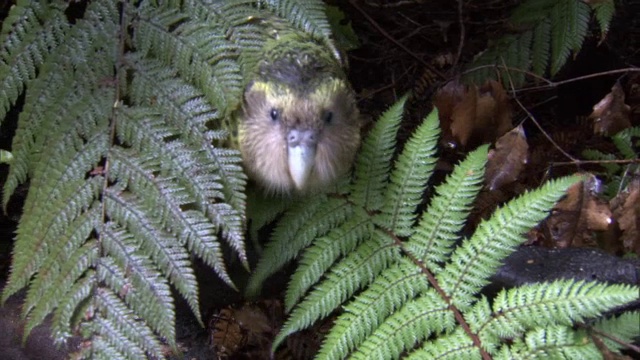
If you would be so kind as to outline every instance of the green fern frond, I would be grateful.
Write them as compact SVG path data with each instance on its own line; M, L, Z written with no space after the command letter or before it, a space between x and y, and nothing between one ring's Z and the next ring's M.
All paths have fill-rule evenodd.
M412 358L469 358L523 356L597 355L597 347L584 337L584 332L570 329L577 322L600 316L606 311L634 300L639 289L631 286L611 285L564 280L553 283L532 284L504 291L493 300L482 296L481 291L506 257L525 241L523 234L541 221L569 187L582 178L576 176L554 180L507 203L479 225L470 239L462 239L460 233L483 182L488 146L483 146L470 154L437 189L429 207L423 213L419 222L414 224L424 187L433 171L434 135L437 131L433 114L420 126L399 157L391 174L378 180L371 187L372 169L387 169L392 159L383 151L393 139L403 99L382 116L382 124L377 124L364 142L371 148L361 153L351 184L343 187L350 190L334 197L350 207L350 218L337 220L327 232L304 240L309 246L301 250L300 262L287 288L286 307L290 314L273 344L273 351L292 333L304 329L342 307L316 358L323 359ZM297 221L297 211L283 216L278 226L281 230ZM411 209L399 224L399 207L392 199L402 203L403 199ZM282 263L273 251L268 262ZM279 239L275 242L283 252L285 242ZM375 187L379 196L364 190ZM286 261L296 255L287 250ZM408 182L412 191L401 190ZM377 150L385 155L372 156ZM565 337L564 329L571 330Z
M601 359L602 357L594 343L588 340L584 331L575 331L569 327L559 325L542 328L537 328L526 334L523 340L519 339L509 346L504 346L500 353L496 357L496 359L564 359Z
M218 109L235 109L239 101L243 83L241 70L236 58L239 51L235 45L227 40L223 29L215 24L189 20L184 13L180 12L176 9L167 9L147 7L142 9L138 23L138 29L137 34L134 38L134 44L143 55L157 57L164 62L165 66L171 66L176 68L184 79L203 91L206 98Z
M435 188L435 195L427 209L423 214L422 218L415 228L415 233L406 241L405 248L419 260L424 262L428 269L435 273L440 273L440 264L446 261L459 238L458 234L462 229L471 210L473 202L481 188L484 180L484 170L488 148L484 146L468 154L466 159L457 166L444 183Z
M630 343L636 338L640 337L640 328L636 325L640 324L640 311L625 312L619 316L616 316L598 321L593 327L602 333L607 335L600 338L610 350L618 352L624 347L618 342L610 340L613 338L626 343ZM595 336L600 336L596 332Z
M40 2L21 0L11 9L0 33L0 102L4 116L21 94L25 94L11 151L13 158L3 197L4 208L17 188L28 181L29 189L18 228L10 277L2 292L2 301L26 287L27 293L23 314L26 319L25 336L52 313L52 328L55 341L61 343L73 334L81 334L87 345L78 351L77 358L165 358L165 344L176 350L173 288L183 297L202 325L197 285L191 257L200 258L232 287L223 256L225 244L248 268L244 245L246 184L239 151L232 148L236 131L232 116L264 43L273 37L266 22L295 24L313 34L320 42L332 44L322 2L272 1L265 5L258 1L238 0L220 2L174 1L87 2L81 12L65 1ZM311 215L327 220L326 227L298 228L308 241L346 219L352 213L344 201L325 197L326 207ZM277 14L293 9L297 12L278 19Z
M389 231L401 236L410 236L415 219L415 209L421 202L426 186L424 179L428 179L433 172L437 159L435 155L439 136L438 113L434 110L416 130L408 141L398 158L384 197L384 204L375 222L382 225Z
M338 223L342 222L352 214L353 209L344 199L336 198L330 198L325 195L319 195L291 207L285 214L287 221L280 221L272 236L274 241L268 243L247 285L246 292L249 297L258 295L264 281L290 261L303 249L309 245L314 238L325 234Z
M640 140L638 143L634 144L633 140L640 139L640 127L632 127L621 131L614 135L612 139L618 150L622 155L624 159L634 159L638 158L638 153L636 149L640 144Z
M301 0L286 0L282 1L266 0L257 0L259 4L271 10L281 18L286 19L298 28L318 37L319 38L328 38L332 37L331 28L326 18L326 8L321 2L312 2Z
M356 179L352 197L354 203L368 210L377 210L383 205L383 192L388 176L390 168L389 164L394 152L396 142L395 137L401 121L403 111L407 96L405 96L399 101L387 110L380 118L363 142L358 158L357 158L354 171Z
M313 243L304 253L299 262L298 270L291 278L285 300L285 310L290 311L303 295L313 285L318 282L321 277L337 259L350 253L363 241L369 236L373 227L373 223L367 214L356 208L354 214L351 215L343 225L334 229L326 235Z
M37 1L21 0L12 6L7 17L3 20L0 38L0 119L4 119L8 111L22 92L27 82L34 78L39 68L47 57L62 41L69 27L63 15L64 7L64 2L44 3Z
M590 282L567 280L559 280L552 283L534 284L524 285L514 289L500 292L496 297L493 304L493 319L484 324L476 322L475 324L481 326L477 329L481 334L485 331L495 334L502 338L512 338L521 334L526 330L554 325L564 325L569 326L586 318L591 318L601 315L605 310L622 305L637 299L637 293L633 293L631 286L619 285L607 285Z
M535 226L547 216L550 208L564 195L567 188L580 179L577 177L569 177L561 179L550 181L538 189L524 194L508 203L494 212L490 219L482 222L471 237L452 253L450 261L444 268L437 278L443 289L452 299L452 303L464 310L468 305L469 295L475 294L488 283L489 277L495 273L503 260L520 245L525 241L523 234Z
M595 17L600 27L601 39L604 39L608 33L613 16L615 13L615 0L603 0L605 1L600 1L589 3L592 8L594 12Z
M384 270L366 290L359 297L360 301L353 302L345 306L345 311L336 321L332 330L327 336L319 352L320 358L331 359L338 359L345 358L350 351L360 344L391 314L399 309L409 300L420 294L424 297L430 297L435 310L440 303L441 310L445 310L447 306L429 287L428 283L418 268L406 259L401 259L398 264ZM439 323L444 324L451 323L451 319Z
M563 0L559 1L541 0L528 0L521 4L514 10L510 19L510 23L520 30L519 33L507 35L492 45L469 65L469 69L485 65L495 65L499 70L489 68L475 71L468 76L469 80L478 83L482 83L488 79L501 78L506 83L511 79L515 86L521 86L525 80L525 72L530 70L538 76L544 76L547 69L553 76L562 68L571 54L579 52L586 37L590 21L590 17L592 10L596 14L603 36L612 18L614 7L610 4L590 7L587 3L579 0ZM521 71L503 70L503 66Z
M587 33L590 16L590 9L588 5L582 1L571 0L573 1L561 1L558 5L554 7L550 15L552 20L551 43L551 74L556 74L565 63L571 53L577 53L581 47Z

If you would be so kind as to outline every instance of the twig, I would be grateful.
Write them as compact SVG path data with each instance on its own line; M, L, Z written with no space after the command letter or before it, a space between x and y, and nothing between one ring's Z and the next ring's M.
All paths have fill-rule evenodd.
M627 164L640 163L640 159L624 159L622 160L577 160L566 162L550 162L549 165L552 166L579 165L586 164Z
M610 75L629 72L640 72L640 68L625 68L623 69L619 69L602 72L581 76L565 80L554 82L549 80L547 85L535 86L537 87L523 88L516 91L520 91L518 92L551 88L573 82L580 81L592 78Z
M509 71L506 71L509 80L510 88L513 98L518 104L522 110L526 113L528 117L538 128L541 132L553 146L557 148L562 154L573 162L578 161L575 158L561 148L550 136L539 123L536 119L534 115L524 106L518 98L516 94L515 87L511 77ZM502 62L506 69L506 65L503 58L500 58Z
M391 3L379 4L381 3L375 3L371 1L364 1L367 6L378 8L387 8L402 7L400 6L419 4L424 2L424 0L401 0Z
M458 0L458 19L460 30L460 37L457 51L456 56L451 69L455 69L460 60L465 40L465 27L463 19L463 0Z
M480 66L464 71L461 75L481 70L487 68L495 68L507 70L507 74L512 71L523 73L531 77L546 83L547 84L514 90L516 92L521 92L537 90L543 90L578 81L580 81L592 78L617 74L631 72L640 72L640 68L634 67L612 70L590 74L569 79L560 81L553 81L528 71L516 68L508 67L505 65L503 60L503 66L495 65L486 65Z

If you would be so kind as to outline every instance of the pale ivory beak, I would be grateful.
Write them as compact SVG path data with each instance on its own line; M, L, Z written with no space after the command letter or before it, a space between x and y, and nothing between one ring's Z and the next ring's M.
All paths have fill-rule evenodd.
M297 189L302 190L307 186L309 178L315 164L315 159L317 140L317 130L300 130L294 129L289 131L287 139L288 149L288 165L290 175Z

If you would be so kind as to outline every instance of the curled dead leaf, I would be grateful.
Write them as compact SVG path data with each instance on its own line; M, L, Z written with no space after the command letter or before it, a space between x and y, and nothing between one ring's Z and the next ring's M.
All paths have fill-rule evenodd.
M609 93L593 107L593 111L589 117L594 121L594 134L613 135L624 129L631 127L630 116L630 107L625 102L625 94L619 82L616 82Z
M528 145L522 124L502 136L497 141L494 149L490 150L485 175L485 186L488 190L492 191L512 182L516 181L527 162L528 156Z
M625 251L635 252L636 254L640 254L640 178L637 178L630 182L626 189L613 198L610 203L612 211L621 231L621 235L620 240Z
M464 147L474 147L482 143L489 143L494 141L512 128L511 113L508 95L500 83L492 80L479 87L475 85L466 86L456 81L449 82L436 93L433 103L438 108L445 141L450 140Z
M594 175L588 174L584 180L570 187L565 198L559 202L554 208L551 216L546 220L545 224L552 247L565 248L571 246L575 247L590 246L594 245L594 231L606 231L612 222L612 214L607 202L599 198L598 194L590 191L600 187L593 183L599 181Z

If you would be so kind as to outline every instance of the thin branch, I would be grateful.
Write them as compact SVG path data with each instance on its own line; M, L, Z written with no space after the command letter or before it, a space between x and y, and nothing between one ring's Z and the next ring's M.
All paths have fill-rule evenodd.
M455 69L460 60L463 48L465 41L465 27L463 19L463 0L458 0L458 21L460 29L460 37L457 51L456 56L451 69Z
M552 162L548 165L555 166L575 165L592 164L623 164L623 165L636 163L640 163L640 159L634 159L612 160L579 160L575 159L577 160L566 162Z
M524 112L526 113L528 117L538 128L541 132L553 146L559 150L562 154L573 162L578 161L575 158L561 148L551 137L544 129L539 123L535 117L522 103L518 98L515 89L512 79L510 75L509 71L506 71L509 80L510 88L513 98ZM506 69L504 58L500 58L502 62Z

